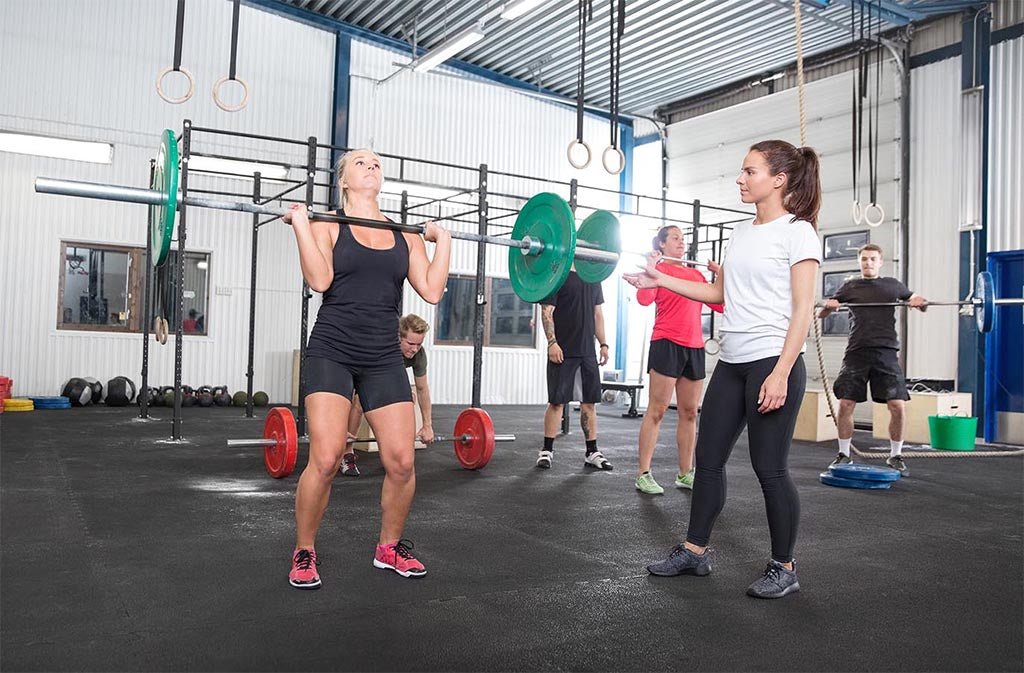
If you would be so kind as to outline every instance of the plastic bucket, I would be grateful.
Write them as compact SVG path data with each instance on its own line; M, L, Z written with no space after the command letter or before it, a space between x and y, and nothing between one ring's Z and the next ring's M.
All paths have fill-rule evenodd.
M931 446L936 449L959 451L974 451L978 419L974 417L934 415L928 416Z

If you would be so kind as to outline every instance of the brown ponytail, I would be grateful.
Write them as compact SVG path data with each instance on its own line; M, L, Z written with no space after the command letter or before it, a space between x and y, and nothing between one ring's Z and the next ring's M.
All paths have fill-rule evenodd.
M821 188L819 172L819 159L817 153L810 147L795 147L786 141L778 140L767 140L752 145L750 150L759 152L764 155L771 171L776 175L784 172L787 176L786 190L783 199L783 207L797 218L808 221L817 229L817 218L821 203Z

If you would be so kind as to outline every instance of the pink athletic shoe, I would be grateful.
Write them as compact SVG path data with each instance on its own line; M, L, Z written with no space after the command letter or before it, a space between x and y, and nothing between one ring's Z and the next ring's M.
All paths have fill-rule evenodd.
M413 545L411 541L402 539L396 543L388 545L377 545L375 556L373 563L375 567L393 570L404 577L421 577L426 574L426 570L422 563L415 558L411 552Z
M316 568L319 563L314 550L298 549L294 551L292 568L289 574L289 583L294 587L301 589L318 589L322 585Z

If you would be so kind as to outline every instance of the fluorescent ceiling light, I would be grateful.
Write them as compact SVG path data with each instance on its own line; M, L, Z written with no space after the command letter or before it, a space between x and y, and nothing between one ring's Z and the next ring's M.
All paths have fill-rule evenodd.
M197 156L189 158L189 171L196 171L235 175L251 179L257 171L261 174L261 180L282 180L287 178L288 174L287 168L281 165L249 162Z
M71 140L46 136L0 131L0 151L88 162L108 164L112 163L113 146L108 143Z
M413 69L418 72L427 72L480 40L484 37L484 33L475 25L474 25L429 51L414 62Z
M508 2L504 4L500 15L502 19L511 21L516 19L542 4L545 0L519 0L512 2Z

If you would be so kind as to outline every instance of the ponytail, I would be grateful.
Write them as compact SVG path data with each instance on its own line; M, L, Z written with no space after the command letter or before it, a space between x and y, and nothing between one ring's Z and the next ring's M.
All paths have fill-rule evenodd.
M817 219L821 203L820 163L817 153L810 147L797 148L787 142L780 140L768 140L754 144L750 149L764 155L772 173L776 175L784 173L788 176L783 199L783 207L797 219L808 221L817 230Z

